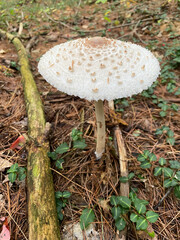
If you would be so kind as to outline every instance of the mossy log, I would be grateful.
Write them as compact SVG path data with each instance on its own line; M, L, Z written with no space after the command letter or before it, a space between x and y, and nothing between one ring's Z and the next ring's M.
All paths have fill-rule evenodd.
M49 145L48 141L46 137L47 131L43 108L39 93L31 72L27 55L26 51L21 42L18 38L0 29L0 34L6 36L14 45L18 53L20 69L22 77L22 82L24 91L24 95L26 104L26 108L28 119L28 134L29 138L28 149L27 180L28 196L28 211L29 233L29 240L60 240L60 233L58 224L57 213L56 208L52 174L50 168L50 161L46 153L49 151Z

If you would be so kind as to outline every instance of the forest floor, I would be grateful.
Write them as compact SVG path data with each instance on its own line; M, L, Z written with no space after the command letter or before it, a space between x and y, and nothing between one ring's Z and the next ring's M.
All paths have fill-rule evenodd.
M52 165L55 191L69 191L71 194L62 212L64 216L60 224L61 231L64 235L64 239L82 239L72 234L69 228L78 223L83 209L92 208L96 217L93 226L93 236L85 237L85 239L103 239L108 240L115 239L116 229L111 210L110 196L120 194L120 166L114 143L114 126L113 117L105 100L105 115L107 127L106 154L98 163L95 159L95 134L96 124L93 102L67 95L58 91L46 82L37 70L37 65L41 55L54 46L64 42L82 37L102 36L135 43L147 48L159 59L161 66L161 74L152 87L142 93L130 98L115 100L115 111L119 119L128 124L120 124L128 158L129 173L134 173L134 177L129 181L131 191L135 191L139 199L148 200L147 210L152 210L159 214L158 220L151 225L158 239L180 239L180 222L179 187L180 179L178 174L180 157L180 131L179 124L180 116L178 110L180 103L180 85L179 76L180 49L178 41L180 34L180 23L178 17L180 13L180 8L177 1L137 1L110 1L104 4L93 1L63 1L53 4L47 1L1 1L0 10L0 28L15 35L18 35L28 52L32 72L36 82L44 107L46 119L52 125L49 137L51 151L55 150L59 145L66 142L69 146L73 145L71 135L73 128L81 131L86 144L84 149L70 150L61 156L64 160L63 168L59 169L52 160ZM11 165L17 163L21 167L26 168L27 160L26 144L19 149L9 149L13 142L20 136L27 133L27 118L18 62L18 55L12 43L0 35L0 166L0 218L6 217L10 231L12 240L28 239L26 180L10 182L7 171ZM157 157L148 168L143 168L137 157L147 149ZM127 239L151 239L137 231L134 223L128 221L128 228ZM170 169L170 175L157 175L154 170L159 167ZM164 163L160 164L163 157ZM168 186L164 187L165 182Z

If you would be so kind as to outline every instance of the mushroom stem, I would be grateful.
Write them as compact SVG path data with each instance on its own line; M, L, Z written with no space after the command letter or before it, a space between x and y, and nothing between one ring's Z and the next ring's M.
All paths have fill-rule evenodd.
M104 114L103 101L101 100L97 100L99 101L95 101L95 110L97 126L97 137L96 151L95 153L97 161L99 159L100 159L105 150L105 119Z

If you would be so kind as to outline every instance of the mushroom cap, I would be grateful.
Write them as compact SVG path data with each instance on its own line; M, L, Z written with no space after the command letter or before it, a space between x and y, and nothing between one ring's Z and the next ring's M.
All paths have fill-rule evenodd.
M157 78L160 72L159 62L150 51L138 45L123 41L99 37L95 37L91 38L84 38L70 41L56 46L52 48L42 56L39 62L38 67L39 72L44 78L48 82L59 90L71 95L79 96L80 98L84 98L88 100L111 100L131 96L140 92L150 87Z

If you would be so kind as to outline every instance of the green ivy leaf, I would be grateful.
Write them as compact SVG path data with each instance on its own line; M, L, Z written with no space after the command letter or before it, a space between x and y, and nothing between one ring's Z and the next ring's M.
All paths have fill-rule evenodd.
M120 179L120 182L124 183L128 182L129 178L124 176L125 177L120 177L119 181Z
M83 210L81 215L80 218L80 225L82 230L86 230L84 229L87 228L93 221L94 223L95 216L94 211L91 209L86 208L86 209Z
M179 109L178 105L174 103L171 104L171 109L177 112Z
M62 194L63 198L67 198L66 199L70 197L71 195L72 194L68 191L64 191Z
M55 152L48 152L47 154L49 158L53 159L51 160L56 160L57 158L57 153Z
M8 178L11 183L14 183L17 177L17 173L16 172L12 172L8 174Z
M169 129L169 127L164 125L165 126L161 126L163 127L161 128L163 132L167 132Z
M138 215L134 213L131 213L130 218L131 221L133 222L137 222L138 220Z
M146 218L149 222L154 223L156 222L159 217L160 216L156 213L152 211L147 211L146 214Z
M128 178L129 180L133 178L135 175L132 171L130 174L129 172Z
M139 155L137 158L138 161L142 162L146 160L146 159L143 155Z
M137 198L135 193L131 191L129 194L129 198L130 198L132 202L134 202L136 198Z
M122 207L125 208L130 208L131 206L131 201L128 197L122 196L119 197L119 202Z
M165 159L161 157L159 160L159 164L162 166L166 164L167 162Z
M143 156L145 157L146 160L149 156L150 154L150 151L148 150L144 150L143 152Z
M175 186L174 191L175 196L179 199L180 199L180 185L176 185L178 186Z
M152 232L147 232L148 235L152 238L156 237L155 236L155 232L154 231Z
M69 149L69 147L67 143L65 143L67 142L63 143L59 146L56 148L55 152L59 154L61 154L66 153Z
M136 197L135 201L134 199L134 204L139 204L148 205L149 203L149 202L143 199L140 199Z
M164 111L160 111L159 115L162 117L164 117L168 114Z
M81 139L83 140L78 140L73 142L73 148L82 149L83 149L88 145L85 143L85 139Z
M157 129L155 133L157 135L161 135L163 133L162 129Z
M175 139L172 137L170 137L166 139L167 143L168 143L173 146L175 143Z
M168 137L173 137L174 136L174 132L172 130L168 130L167 133Z
M113 207L111 210L112 215L115 220L117 220L119 217L120 219L120 217L122 213L122 211L120 207Z
M162 174L162 168L160 167L156 167L154 170L154 176L158 176Z
M157 158L155 154L154 153L150 153L149 156L149 158L150 162L158 160L157 159Z
M167 178L169 179L164 180L164 187L167 188L169 187L178 185L178 181L175 179L171 179Z
M118 230L121 231L125 228L126 224L125 220L123 218L119 218L115 221L115 225Z
M146 206L145 205L141 203L142 204L138 203L135 203L134 205L139 214L142 214L146 212Z
M58 159L55 164L57 168L62 169L63 169L62 163L63 165L64 161L63 159Z
M176 169L180 169L180 162L175 160L171 160L170 162L169 160L170 166L171 168Z
M23 181L26 177L26 169L22 167L19 167L18 170L18 179L19 181Z
M163 168L164 177L167 177L171 178L173 174L173 170L169 168Z
M63 192L57 191L55 194L55 198L58 198L56 199L61 198L63 197Z
M136 224L136 229L139 230L146 230L148 226L148 223L146 219L142 217L139 217L139 218Z
M113 196L110 197L110 201L111 205L117 206L118 204L119 206L119 201L118 196L111 195Z
M61 211L62 210L58 211L57 212L58 218L61 222L63 219L63 215Z
M149 169L151 166L151 164L146 160L142 162L140 166L141 168L145 169Z
M7 170L7 173L14 173L18 172L18 167L19 169L18 163L13 164L10 168L10 169Z

